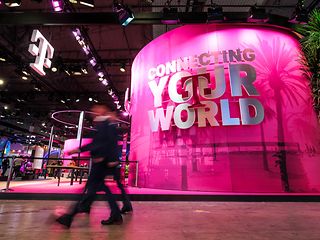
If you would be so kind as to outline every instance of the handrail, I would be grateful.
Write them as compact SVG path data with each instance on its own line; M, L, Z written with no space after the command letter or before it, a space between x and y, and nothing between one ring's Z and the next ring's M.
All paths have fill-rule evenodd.
M6 192L12 190L8 187L10 187L10 183L12 178L14 162L18 159L41 159L49 161L50 160L63 160L61 161L68 160L81 160L90 161L89 170L90 173L91 169L91 158L76 158L72 159L68 158L48 158L40 157L16 156L9 156L5 157L2 157L2 159L12 159L9 170L8 178L7 179L6 188L1 190L2 191ZM118 162L125 163L134 163L136 164L136 168L135 177L136 177L135 181L135 185L137 188L138 180L138 161L135 160L131 161L125 161L121 160Z

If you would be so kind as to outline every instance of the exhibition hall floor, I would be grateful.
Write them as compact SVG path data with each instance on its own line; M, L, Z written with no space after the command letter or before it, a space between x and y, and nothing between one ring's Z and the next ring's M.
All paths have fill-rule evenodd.
M72 203L67 201L22 201L2 200L0 204L0 239L35 239L46 238L46 240L71 239L87 239L98 240L102 239L133 240L179 240L186 239L195 240L199 239L212 240L269 240L318 240L320 235L320 203L238 202L133 202L134 213L124 216L124 225L102 226L99 221L108 217L109 212L105 202L99 201L95 203L89 216L85 214L78 214L70 229L66 229L54 222L55 217L65 212Z

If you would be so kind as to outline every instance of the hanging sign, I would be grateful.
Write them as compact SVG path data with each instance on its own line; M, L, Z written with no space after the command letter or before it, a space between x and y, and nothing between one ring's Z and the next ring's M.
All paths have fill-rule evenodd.
M36 56L35 62L34 63L30 63L30 67L34 70L40 75L43 76L47 74L44 71L43 67L50 68L51 66L51 60L49 60L53 58L54 49L53 47L45 38L40 32L39 30L33 30L31 41L35 43L39 40L39 46L36 46L36 44L30 44L29 47L28 51L34 56Z

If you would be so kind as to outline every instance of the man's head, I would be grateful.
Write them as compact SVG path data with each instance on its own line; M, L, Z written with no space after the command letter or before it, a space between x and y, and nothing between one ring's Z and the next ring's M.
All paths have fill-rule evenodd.
M94 105L91 109L91 111L95 113L96 117L102 116L107 117L111 118L109 119L112 120L116 120L117 118L116 113L112 111L111 110L110 108L105 105L99 104Z
M94 105L91 109L91 111L95 113L98 116L106 116L112 111L106 106L101 104L98 104Z

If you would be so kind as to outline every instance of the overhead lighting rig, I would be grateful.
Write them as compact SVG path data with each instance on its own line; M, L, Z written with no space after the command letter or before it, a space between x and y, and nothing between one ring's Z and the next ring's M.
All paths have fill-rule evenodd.
M178 14L178 10L177 8L168 6L163 8L163 17L161 21L164 24L169 25L178 24L180 22Z
M309 19L308 12L304 5L304 1L303 0L299 0L295 8L295 10L293 14L289 20L289 22L296 24L305 24L307 23Z
M225 20L225 19L222 7L215 4L216 3L211 3L211 7L208 8L207 13L207 19L208 23L219 22L221 22Z
M115 1L114 0L113 7L113 11L117 14L119 21L122 26L127 26L134 18L134 16L132 10L126 5L124 5Z
M110 85L110 81L108 73L105 71L103 66L96 55L92 50L90 47L89 42L84 36L81 29L77 28L72 31L75 38L78 42L87 56L89 62L93 69L96 73L99 81L106 87L107 92L113 100L114 104L115 104L117 109L121 109L121 105L119 103L119 99L112 87Z
M248 22L255 23L267 22L269 19L269 17L267 13L266 14L266 9L262 7L257 7L257 5L253 5L255 6L250 7L249 11L249 15L247 19Z

